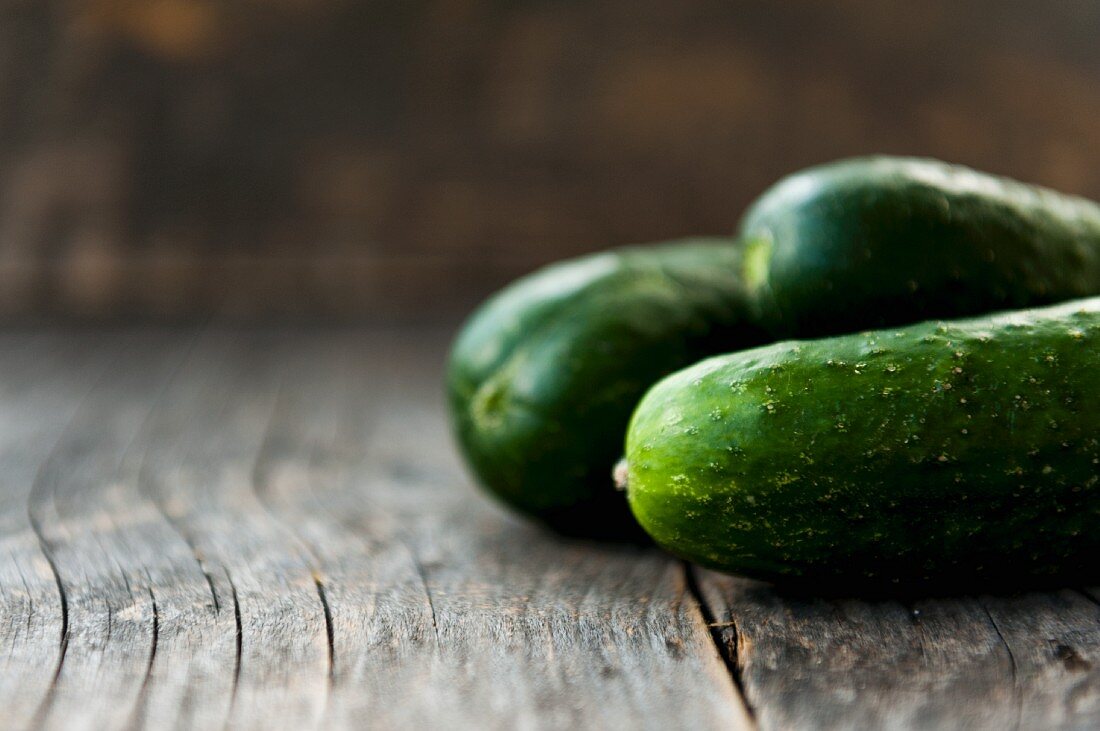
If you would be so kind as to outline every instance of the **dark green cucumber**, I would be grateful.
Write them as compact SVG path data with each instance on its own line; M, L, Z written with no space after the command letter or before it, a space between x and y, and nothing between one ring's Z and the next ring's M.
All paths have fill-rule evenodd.
M490 300L471 318L454 345L448 369L448 391L454 427L460 446L480 482L503 501L565 533L608 536L638 531L621 494L615 491L609 474L621 451L622 436L636 401L657 379L702 357L764 341L762 334L747 323L748 305L740 278L740 252L731 239L698 239L652 246L627 248L554 265L519 280Z
M979 580L1015 582L1093 569L1100 546L1100 297L1045 308L811 341L789 341L709 359L664 379L645 395L631 421L626 446L629 502L639 522L661 546L702 565L765 579L811 582L815 588L897 582L905 587L927 584L962 585Z
M741 235L750 253L751 286L779 317L772 329L781 337L813 337L939 318L951 318L1044 304L1100 294L1100 207L1093 202L932 160L878 157L841 161L797 173L776 184L752 205L742 221Z

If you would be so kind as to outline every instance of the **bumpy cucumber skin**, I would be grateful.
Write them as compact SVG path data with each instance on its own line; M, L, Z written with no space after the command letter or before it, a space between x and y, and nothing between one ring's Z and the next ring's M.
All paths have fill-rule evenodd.
M749 307L740 275L741 255L733 240L715 237L616 250L547 267L509 286L474 314L456 340L449 362L447 383L453 426L460 448L480 482L502 501L564 533L604 537L642 535L611 479L611 469L621 453L622 437L634 406L645 391L660 378L707 355L765 342L763 333L749 324Z
M1090 201L929 159L874 157L845 160L809 169L785 178L762 195L745 213L739 232L759 263L752 287L779 317L770 325L779 337L817 337L938 318L954 318L1051 303L1100 294L1100 206Z
M627 437L628 498L635 516L656 542L682 557L719 570L824 590L874 586L971 588L981 582L1017 584L1081 572L1094 573L1100 542L1100 297L1050 307L947 323L932 323L813 341L789 341L706 360L666 378L647 393L634 414Z

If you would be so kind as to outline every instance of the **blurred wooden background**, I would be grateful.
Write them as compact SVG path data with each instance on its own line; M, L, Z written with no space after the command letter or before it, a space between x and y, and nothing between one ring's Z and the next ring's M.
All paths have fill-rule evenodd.
M240 316L332 315L400 320L452 318L505 281L548 260L618 244L732 229L744 204L778 176L807 164L867 152L928 154L1100 197L1100 4L1087 0L927 0L895 3L878 0L707 0L685 3L668 0L267 0L5 0L0 8L0 317L187 318L225 311Z

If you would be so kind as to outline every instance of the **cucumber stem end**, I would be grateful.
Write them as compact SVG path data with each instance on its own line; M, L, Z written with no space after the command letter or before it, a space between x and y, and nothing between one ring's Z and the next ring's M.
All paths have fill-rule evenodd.
M615 466L612 472L616 489L620 491L627 490L629 483L629 465L626 459L622 458Z

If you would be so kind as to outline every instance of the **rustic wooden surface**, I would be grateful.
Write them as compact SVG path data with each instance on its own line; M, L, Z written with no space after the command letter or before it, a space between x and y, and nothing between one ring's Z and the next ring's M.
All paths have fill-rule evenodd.
M8 0L0 4L0 319L48 315L89 318L311 315L425 319L452 316L519 275L547 262L611 246L689 235L731 233L746 204L783 174L837 157L875 153L929 155L1100 198L1100 4L1092 0L782 0L510 0L276 0Z
M765 585L688 568L657 550L561 540L516 520L475 492L451 449L438 388L446 332L376 329L210 330L23 331L0 334L0 704L5 728L735 728L1096 728L1100 720L1100 606L1089 588L1023 595L892 601L786 598Z

